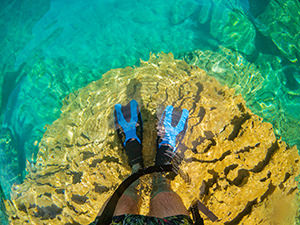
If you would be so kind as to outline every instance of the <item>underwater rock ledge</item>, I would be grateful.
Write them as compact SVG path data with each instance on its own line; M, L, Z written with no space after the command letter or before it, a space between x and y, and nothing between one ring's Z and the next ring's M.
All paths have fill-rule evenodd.
M175 60L172 54L162 54L157 57L153 53L148 61L142 61L139 67L129 67L111 70L104 74L103 78L65 97L60 118L48 127L40 144L36 167L28 169L29 173L23 183L13 187L11 201L5 201L11 224L87 224L93 221L102 205L130 172L126 157L117 138L113 122L113 106L118 103L123 104L134 98L140 103L144 125L143 155L146 166L153 164L156 139L156 128L157 117L166 105L188 109L190 113L187 133L178 149L185 157L180 168L189 176L190 182L186 183L181 176L176 176L171 183L173 189L180 195L187 208L194 199L199 199L220 218L220 222L212 223L205 218L205 224L272 224L273 220L280 224L293 224L298 208L296 201L297 185L295 178L299 173L299 157L296 147L290 148L283 141L276 139L271 124L264 122L247 108L241 95L235 95L234 90L220 84L213 78L208 76L204 71L181 60ZM149 195L151 189L149 177L144 177L143 182L141 213L145 215L148 211Z

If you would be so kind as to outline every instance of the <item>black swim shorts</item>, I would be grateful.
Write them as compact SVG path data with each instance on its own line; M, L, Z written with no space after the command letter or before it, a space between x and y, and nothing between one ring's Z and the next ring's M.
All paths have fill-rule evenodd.
M159 225L157 224L164 225L193 225L193 222L189 216L183 215L178 215L162 218L153 217L149 216L125 214L126 215L114 216L111 225L145 225L143 224L152 225ZM89 225L95 225L97 222L97 217L96 220L92 223Z

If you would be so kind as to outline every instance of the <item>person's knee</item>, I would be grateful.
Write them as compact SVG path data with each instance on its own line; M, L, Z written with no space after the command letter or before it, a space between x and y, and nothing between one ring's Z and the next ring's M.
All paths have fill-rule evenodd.
M165 177L161 175L163 174L157 173L152 175L152 184L151 199L152 199L158 194L162 192L174 192L171 190L170 181Z
M138 214L138 204L137 200L136 200L129 196L125 194L123 194L119 200L117 206L115 210L114 215L115 216L126 214Z
M180 197L174 192L160 192L151 200L150 209L150 216L153 216L162 218L170 216L179 215L189 215L187 210L184 205Z

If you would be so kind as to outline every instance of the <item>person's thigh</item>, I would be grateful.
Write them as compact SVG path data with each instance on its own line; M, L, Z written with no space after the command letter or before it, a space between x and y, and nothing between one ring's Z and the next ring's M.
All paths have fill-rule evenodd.
M189 214L182 201L180 197L174 192L161 192L156 195L153 199L151 199L149 216L157 217L161 218L173 216L178 215L185 215L189 216Z

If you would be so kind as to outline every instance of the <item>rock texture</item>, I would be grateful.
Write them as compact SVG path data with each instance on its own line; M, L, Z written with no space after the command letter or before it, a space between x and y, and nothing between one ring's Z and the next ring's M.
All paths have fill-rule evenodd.
M185 137L178 147L180 153L185 153L180 169L189 176L189 183L185 182L181 176L176 176L172 182L173 189L182 197L184 204L188 207L193 199L199 199L213 211L220 219L217 223L212 223L205 218L205 224L276 224L293 224L297 209L295 201L297 190L296 176L299 172L299 156L295 147L291 149L282 141L275 138L271 124L262 122L261 118L255 115L245 106L245 102L240 95L236 96L234 90L221 85L213 78L197 67L191 66L180 60L174 60L172 55L151 56L148 62L141 62L141 66L134 68L130 67L112 70L103 75L103 78L66 97L60 118L49 126L40 144L36 167L26 168L30 171L23 184L13 187L12 201L6 202L11 224L87 224L93 221L101 206L130 172L126 157L117 138L113 122L113 106L117 103L126 104L132 97L139 102L144 123L144 133L143 154L146 166L153 164L156 135L155 128L158 116L166 105L172 105L190 110L189 125ZM141 213L146 214L148 209L149 176L142 181L142 206Z
M198 50L186 53L181 56L187 63L200 68L206 71L208 75L215 77L221 84L234 88L236 94L241 94L245 100L248 107L256 114L260 116L266 121L272 123L276 135L281 137L291 146L296 144L299 149L300 143L300 139L299 135L300 129L300 115L298 112L300 108L298 96L299 89L292 90L285 84L290 83L297 83L296 81L290 82L286 81L286 76L280 64L280 59L275 56L261 54L255 63L251 63L243 56L237 52L221 46L217 52L208 50L204 51ZM296 69L289 67L292 72L296 74Z
M45 131L44 127L46 123L51 123L59 117L62 100L67 95L80 87L84 86L92 81L100 78L99 73L84 66L80 66L70 63L63 59L43 59L39 57L35 57L28 65L21 66L18 71L14 72L6 73L7 78L3 84L10 92L5 94L6 98L2 111L2 123L0 129L0 147L2 150L0 160L0 181L4 192L7 196L13 183L21 183L25 176L25 164L34 162L38 149L37 143L42 137Z

